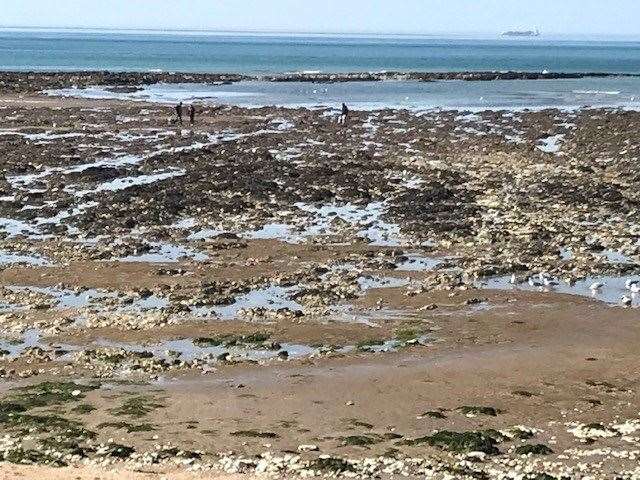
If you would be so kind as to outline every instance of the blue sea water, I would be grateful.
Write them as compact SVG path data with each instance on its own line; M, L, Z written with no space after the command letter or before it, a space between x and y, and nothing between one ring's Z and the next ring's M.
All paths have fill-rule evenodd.
M72 88L48 92L49 94L99 99L122 99L173 104L181 101L188 103L237 105L244 107L276 106L313 108L318 107L338 107L345 101L353 108L361 110L373 110L387 108L395 108L419 111L437 108L476 111L487 110L511 110L551 108L574 109L586 107L608 107L640 110L640 77L607 77L558 80L503 80L483 82L449 81L428 82L406 81L324 83L244 81L228 85L198 84L159 84L143 86L140 91L129 93L109 91L102 86L79 89Z
M218 72L254 74L305 71L344 72L394 70L413 71L519 70L524 71L640 73L640 41L569 40L488 38L481 39L383 36L378 37L315 35L172 34L70 31L18 31L5 29L0 31L0 70L80 70Z

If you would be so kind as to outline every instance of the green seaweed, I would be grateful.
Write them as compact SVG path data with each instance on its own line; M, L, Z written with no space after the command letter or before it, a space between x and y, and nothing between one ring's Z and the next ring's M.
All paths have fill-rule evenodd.
M354 418L347 418L343 420L343 421L348 424L348 428L363 428L369 430L373 429L375 426L371 424Z
M110 413L115 416L127 416L137 418L143 417L145 416L154 410L165 407L165 404L161 403L156 399L150 396L142 395L127 399L121 406L109 410Z
M21 448L5 451L4 453L3 460L8 463L27 465L48 465L56 467L64 467L68 465L65 461L55 456L36 450L27 449L27 450Z
M317 470L323 472L330 472L336 474L344 472L354 472L355 468L352 464L342 459L333 457L322 457L309 462L309 468L313 470Z
M76 439L70 439L60 435L49 437L37 441L40 447L46 450L51 450L69 455L76 456L83 458L86 458L88 453L95 451L89 448L80 446Z
M523 440L526 440L534 437L535 435L532 431L526 430L522 430L524 429L520 428L515 427L508 430L515 438Z
M10 414L21 413L26 411L27 407L21 403L14 402L8 401L0 402L0 417Z
M100 454L102 456L112 458L125 459L129 458L135 452L134 448L119 444L113 443L114 444L109 444L106 450L101 451Z
M410 328L400 329L395 332L395 339L401 342L408 342L414 340L424 334L421 330Z
M447 417L445 414L440 411L428 411L423 413L420 417L428 417L436 419L446 419Z
M502 442L510 439L499 431L494 429L487 429L480 432L481 433L492 438L497 442Z
M513 395L522 397L529 398L537 396L537 394L524 390L517 390L512 392Z
M516 448L515 453L518 455L550 455L554 453L552 449L546 445L542 444L538 444L534 445L523 445Z
M98 425L98 428L111 428L121 430L125 430L129 433L154 431L155 429L152 425L147 423L143 424L135 425L124 422L106 422Z
M457 409L465 415L475 415L496 416L502 412L494 407L480 406L462 406Z
M98 409L92 405L88 404L81 404L71 409L72 414L73 413L82 414L88 414Z
M354 436L349 436L342 438L342 446L354 446L365 447L379 443L380 443L381 439L376 436L352 435Z
M240 437L263 438L279 438L278 434L271 432L266 432L255 430L243 430L230 433L233 436Z
M370 339L368 340L364 340L357 343L356 348L361 351L366 351L371 349L372 347L384 345L385 341L380 339Z
M83 399L85 393L100 388L98 385L83 385L72 382L44 382L42 383L13 389L9 399L11 402L23 405L27 409L59 405Z
M62 432L67 438L86 439L95 438L96 434L84 428L82 424L56 415L9 414L9 415L0 416L0 424L9 429L15 430L23 434L36 433Z
M496 439L483 432L475 432L473 431L461 433L449 431L440 431L432 435L402 442L401 445L416 446L425 444L458 453L465 453L478 451L493 455L499 453Z
M240 345L254 345L261 344L269 340L271 336L269 333L259 332L253 334L243 335L222 335L214 337L200 337L193 340L194 345L202 348L222 346L229 347Z

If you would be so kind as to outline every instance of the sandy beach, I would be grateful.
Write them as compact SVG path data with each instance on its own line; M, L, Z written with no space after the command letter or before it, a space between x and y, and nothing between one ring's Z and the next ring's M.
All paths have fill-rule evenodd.
M617 109L432 111L391 110L352 111L345 126L337 124L335 110L199 104L195 124L176 124L174 106L155 102L61 97L40 92L74 85L75 74L28 75L0 73L0 141L3 175L0 181L0 393L1 453L0 478L234 479L268 475L276 478L317 477L552 480L551 479L640 479L640 364L636 350L640 339L640 201L638 197L640 112ZM122 92L142 79L124 75L111 85ZM110 79L78 74L80 86ZM204 80L195 76L191 81L237 81L223 76Z

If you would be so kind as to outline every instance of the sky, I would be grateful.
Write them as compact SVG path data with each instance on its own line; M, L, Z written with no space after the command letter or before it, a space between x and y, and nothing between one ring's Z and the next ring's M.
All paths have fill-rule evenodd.
M1 0L0 27L60 27L234 31L268 31L291 32L430 34L451 33L482 33L493 34L511 29L530 29L536 27L549 34L622 35L640 36L640 0L350 0Z

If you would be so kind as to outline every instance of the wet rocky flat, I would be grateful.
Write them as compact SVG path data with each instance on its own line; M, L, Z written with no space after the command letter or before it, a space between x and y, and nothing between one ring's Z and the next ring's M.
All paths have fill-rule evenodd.
M353 112L346 126L337 125L333 109L244 108L202 105L195 125L175 123L172 107L148 102L59 98L37 92L70 86L72 76L41 76L33 81L19 77L0 99L0 147L3 173L0 186L0 419L5 433L0 448L6 462L63 467L84 464L162 472L172 470L306 476L549 479L572 478L638 478L639 438L637 352L640 299L640 217L637 209L639 112L605 109L470 112L386 110ZM77 84L111 83L122 89L144 79L87 76Z

